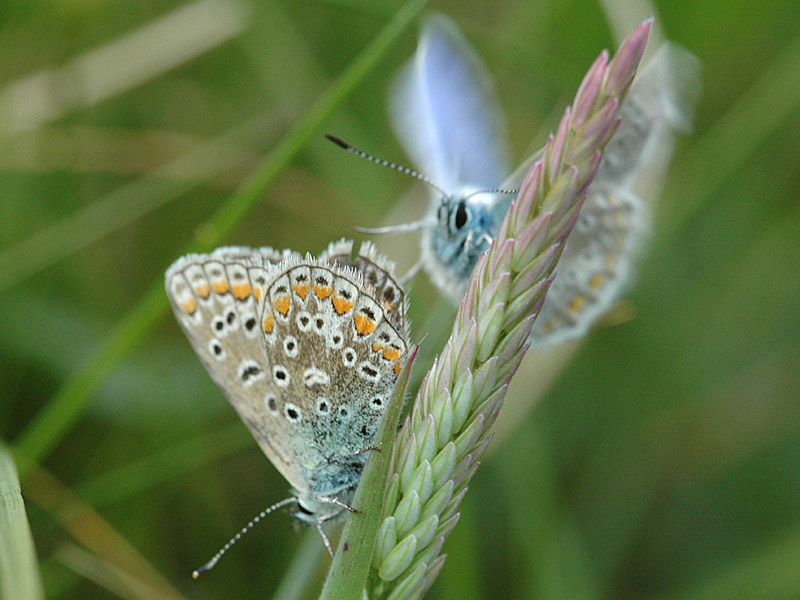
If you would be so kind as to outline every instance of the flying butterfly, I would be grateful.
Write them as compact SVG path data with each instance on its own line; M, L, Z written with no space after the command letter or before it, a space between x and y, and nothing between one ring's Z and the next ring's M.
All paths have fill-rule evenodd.
M509 177L505 126L496 92L485 66L450 20L437 14L424 22L416 54L402 66L390 90L390 114L396 135L421 174L368 156L376 162L410 173L432 186L431 203L427 216L419 222L364 231L383 232L421 230L421 263L437 287L456 302L462 298L476 262L491 243L524 175L537 156L530 157ZM698 62L687 50L665 43L637 76L621 109L621 122L605 153L575 226L567 242L554 279L531 335L533 345L546 345L584 336L593 322L613 305L630 284L637 256L650 225L650 208L635 190L654 163L667 163L674 130L688 130L698 90ZM365 155L337 139L333 140L358 154Z

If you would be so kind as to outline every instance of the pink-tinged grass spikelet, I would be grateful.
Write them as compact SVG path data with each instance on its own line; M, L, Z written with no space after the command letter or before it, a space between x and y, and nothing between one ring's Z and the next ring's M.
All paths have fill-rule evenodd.
M562 248L578 216L586 188L597 170L604 146L618 125L616 112L633 79L653 22L649 19L635 29L610 62L605 52L596 60L580 85L571 109L566 110L556 132L531 167L492 244L476 265L470 284L456 317L450 338L427 375L395 443L392 471L384 501L378 539L366 590L369 598L419 598L430 585L443 565L442 544L459 517L458 506L491 438L490 428L501 409L507 386L526 351L528 337L555 271Z

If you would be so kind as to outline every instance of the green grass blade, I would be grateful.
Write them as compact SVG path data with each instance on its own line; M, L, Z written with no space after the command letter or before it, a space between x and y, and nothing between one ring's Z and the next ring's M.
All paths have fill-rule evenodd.
M0 294L34 274L110 235L175 199L195 189L230 169L241 166L253 157L252 153L236 147L237 142L256 131L265 130L268 121L262 114L235 127L216 138L186 152L163 166L132 182L119 188L75 213L41 229L24 240L0 253Z
M341 535L338 546L319 600L361 600L370 566L376 536L381 520L381 509L395 441L398 423L413 362L416 355L415 349L400 374L387 412L376 440L376 445L381 448L381 452L373 452L363 474L353 502L354 507L364 512L360 514L351 515Z
M183 600L184 596L152 587L149 582L128 572L116 565L76 545L67 543L58 549L55 554L55 558L65 566L89 581L112 592L116 595L127 600Z
M24 600L43 599L44 595L37 564L37 559L22 497L17 472L11 454L6 447L0 447L0 597L5 600Z
M214 248L236 226L261 198L269 187L334 112L368 75L382 57L388 53L394 41L410 24L428 0L410 0L350 65L297 125L288 132L271 152L247 184L216 212L187 250L203 252ZM167 310L167 302L160 275L134 307L120 322L85 366L64 383L16 441L15 451L19 464L20 475L24 478L31 461L38 461L47 455L85 410L92 394L121 360L155 325Z
M693 146L679 155L665 185L663 197L671 201L662 206L657 242L665 243L674 238L679 230L691 222L707 203L719 200L715 194L726 178L737 172L780 127L788 123L800 104L800 36L797 36L763 72L760 76ZM692 190L691 195L684 192L688 189ZM720 148L725 148L727 152L719 152Z

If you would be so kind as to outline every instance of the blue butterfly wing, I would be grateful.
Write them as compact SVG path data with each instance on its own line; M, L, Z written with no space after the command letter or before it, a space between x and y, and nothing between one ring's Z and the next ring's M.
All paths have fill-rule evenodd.
M402 67L392 86L389 105L391 118L396 134L417 168L450 194L466 186L477 188L496 188L509 171L506 145L506 130L494 87L485 67L451 21L439 14L425 21L416 54Z

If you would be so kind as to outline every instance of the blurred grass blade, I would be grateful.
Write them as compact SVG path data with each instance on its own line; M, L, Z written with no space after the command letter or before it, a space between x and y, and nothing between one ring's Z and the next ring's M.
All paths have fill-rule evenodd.
M319 534L315 528L309 527L305 533L301 542L295 553L291 563L282 576L281 582L272 596L273 600L298 600L311 597L310 590L313 584L322 579L320 571L322 557L327 555L321 542Z
M0 106L5 114L4 135L13 135L29 131L77 110L87 108L135 87L208 51L237 35L247 23L247 5L237 0L195 0L122 36L73 59L57 69L45 69L10 84L0 93Z
M21 493L16 469L11 454L6 447L0 445L0 597L4 600L32 600L45 598L39 574L36 554Z
M102 563L102 571L123 574L125 581L136 581L135 587L144 587L151 592L144 597L156 599L172 599L183 598L180 594L162 574L118 531L91 506L82 501L61 481L42 467L32 470L26 482L26 495L30 501L49 514L77 541L93 554L95 562Z
M187 251L201 252L210 250L221 242L261 198L269 187L333 113L367 76L377 63L391 48L395 39L411 24L415 15L421 11L427 0L409 0L332 85L300 122L285 135L247 184L216 212ZM38 461L48 453L85 410L91 395L130 349L143 338L166 312L167 302L163 287L161 272L135 306L117 325L86 365L65 382L18 438L14 447L23 479L31 461Z
M214 177L245 164L254 157L251 153L232 147L231 142L247 134L264 129L267 121L265 114L241 124L211 141L204 143L142 177L113 191L73 214L39 230L17 244L0 253L0 294L26 278L131 223L176 198L197 188Z
M705 204L719 199L714 194L725 179L733 175L782 124L792 125L790 118L800 105L800 36L797 36L769 66L764 68L761 75L694 145L681 152L665 185L663 196L667 201L662 208L656 243L667 242L676 236L678 230L690 223ZM686 189L692 190L691 194L684 193Z
M146 582L131 575L78 546L73 544L66 544L55 552L55 558L64 565L84 578L89 580L123 598L130 600L173 600L183 596L165 595L159 590L150 587Z
M363 474L352 504L363 513L350 515L343 531L319 600L362 600L377 533L381 520L381 508L392 458L397 426L402 409L412 366L418 350L414 349L399 376L376 442L381 451L372 453Z

